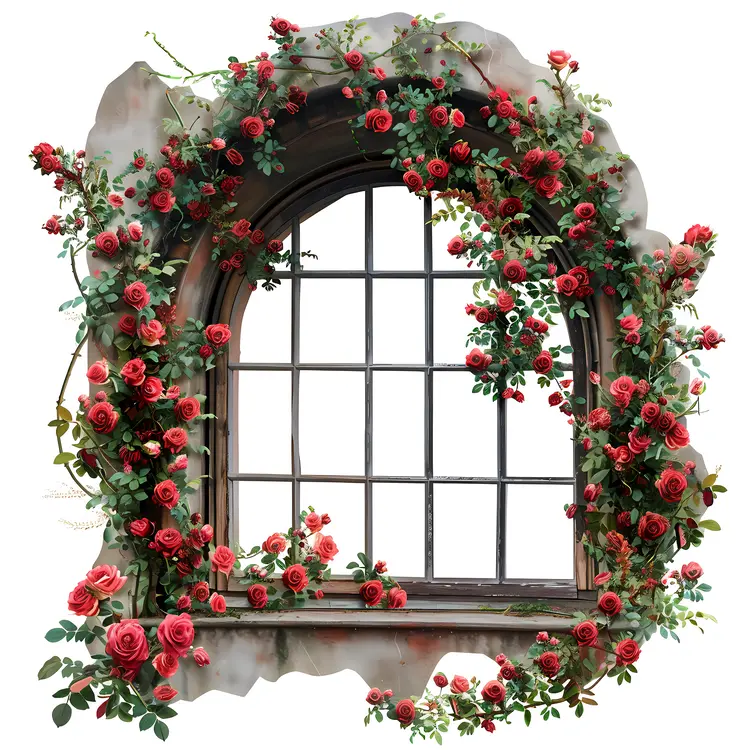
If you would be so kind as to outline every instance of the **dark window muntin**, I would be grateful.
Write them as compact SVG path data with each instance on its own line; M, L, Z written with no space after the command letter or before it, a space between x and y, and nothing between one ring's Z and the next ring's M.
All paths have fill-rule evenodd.
M424 269L420 271L377 271L373 269L372 192L375 187L403 185L385 168L382 174L368 170L341 180L334 180L296 201L297 211L285 211L285 221L279 223L272 236L292 235L293 270L279 272L278 277L292 282L292 363L229 363L228 370L279 370L292 372L293 469L290 475L243 474L232 471L236 461L234 440L228 435L229 459L227 490L229 494L228 519L230 543L237 539L234 484L241 481L282 481L291 483L293 493L292 522L296 523L300 505L299 487L301 482L346 482L363 484L365 489L365 543L367 554L372 554L372 484L401 482L425 484L425 577L399 580L417 583L417 595L429 592L462 595L488 594L570 596L576 589L575 580L509 579L503 576L504 557L505 495L508 484L552 484L581 486L583 477L510 477L505 474L505 412L503 400L498 401L498 469L496 477L436 477L432 475L432 373L436 371L462 371L463 365L433 364L432 318L434 293L433 279L439 278L482 278L482 271L444 271L432 269L432 228L426 223L424 235ZM298 399L299 371L306 370L365 371L366 384L365 476L318 476L301 474L298 448L299 408ZM440 483L497 485L498 503L496 540L498 549L495 578L435 578L432 574L433 517L432 486ZM366 359L362 365L299 363L299 315L300 283L302 278L364 278L366 285ZM425 372L425 475L421 477L376 477L372 475L372 376L373 371ZM373 278L425 279L425 364L399 365L373 364L372 359L372 282ZM365 269L359 271L301 270L299 260L299 228L300 222L346 195L361 190L365 191ZM573 370L576 392L590 394L586 377L594 349L580 318L572 322L565 316L571 343L576 351ZM531 210L542 234L556 233L555 223L548 215ZM235 430L234 387L229 377L229 431ZM555 249L555 261L564 269L574 265L563 248ZM425 222L429 221L432 211L429 199L423 199ZM233 318L242 313L235 304Z

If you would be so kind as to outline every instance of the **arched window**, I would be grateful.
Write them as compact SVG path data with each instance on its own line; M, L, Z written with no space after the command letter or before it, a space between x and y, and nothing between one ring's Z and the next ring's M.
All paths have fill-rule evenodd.
M475 597L576 598L588 587L585 561L575 542L575 526L561 510L576 499L575 454L572 427L530 375L524 403L472 393L473 377L464 365L468 333L475 324L463 311L482 272L447 254L448 239L459 233L462 219L431 224L432 202L411 196L392 170L368 168L328 175L290 197L264 228L291 253L291 267L279 270L280 286L271 291L238 287L235 298L216 303L235 332L225 376L220 373L217 406L219 431L214 435L217 524L225 517L227 541L248 550L276 531L288 529L309 505L336 518L331 530L339 547L326 603L357 591L345 568L363 550L373 560L384 559L395 578L408 585L410 601L462 602ZM549 343L574 347L566 366L577 393L586 396L591 347L580 321L563 316ZM551 259L563 268L571 266L562 251Z

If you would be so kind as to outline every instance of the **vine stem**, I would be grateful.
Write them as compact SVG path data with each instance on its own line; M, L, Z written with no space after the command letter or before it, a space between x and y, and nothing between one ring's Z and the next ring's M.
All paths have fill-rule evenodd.
M166 97L181 126L184 132L185 128L184 122L179 112L173 102L170 96L170 90L168 87L165 92Z
M433 33L434 36L439 36L462 55L472 66L491 90L493 91L497 88L488 78L484 72L473 59L470 54L451 38L446 31L439 35Z

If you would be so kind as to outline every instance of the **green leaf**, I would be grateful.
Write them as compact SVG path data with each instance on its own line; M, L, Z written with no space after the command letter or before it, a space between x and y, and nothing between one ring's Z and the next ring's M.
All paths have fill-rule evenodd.
M62 666L62 662L58 656L53 656L45 662L38 672L38 679L41 680L49 678L57 672Z
M59 628L53 628L46 633L45 638L48 642L54 643L62 640L66 637L67 633L65 629Z
M55 707L52 712L52 717L53 721L58 728L67 724L71 717L72 713L72 709L66 702Z
M154 732L158 738L165 742L169 735L169 730L168 725L161 721L157 721L154 725Z
M156 723L157 719L156 715L152 713L146 713L141 719L139 723L139 727L140 731L146 731L152 727Z
M76 456L72 453L66 452L62 452L55 457L53 463L57 465L68 463L75 460Z
M708 520L703 520L699 522L699 527L703 528L707 530L716 531L720 531L721 527L719 523L712 519L706 519Z

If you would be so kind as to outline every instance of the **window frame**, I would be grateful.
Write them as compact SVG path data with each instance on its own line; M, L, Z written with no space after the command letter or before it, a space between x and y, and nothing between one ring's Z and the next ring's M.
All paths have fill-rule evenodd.
M425 485L425 578L398 578L409 589L410 601L423 600L425 606L455 606L489 599L542 599L550 601L592 598L593 563L574 537L574 579L510 579L504 576L506 507L506 487L512 484L574 485L576 502L582 495L585 479L578 470L581 446L575 445L572 477L508 477L505 473L505 403L498 399L497 473L495 478L435 477L432 472L432 374L438 371L463 371L465 366L435 364L432 360L433 345L432 332L434 280L446 278L483 278L482 270L433 270L432 226L424 224L424 268L420 271L376 271L373 266L373 189L403 184L387 163L381 160L338 169L292 192L254 226L263 229L269 237L292 236L293 268L277 273L284 283L292 283L292 354L289 364L239 362L241 320L251 295L237 274L220 284L214 300L212 321L229 323L234 333L228 356L212 371L209 399L217 420L211 420L209 442L211 453L208 469L214 481L209 483L209 516L216 527L217 543L230 545L237 540L235 481L290 481L293 489L292 518L298 517L300 507L299 486L304 481L356 482L365 486L365 551L371 555L373 539L372 485L381 482L413 482ZM229 467L239 448L233 400L240 371L275 370L292 372L292 415L294 436L298 434L299 375L304 369L365 372L366 408L365 475L361 477L301 475L298 440L293 443L292 475L230 473ZM434 535L433 486L440 484L494 484L497 488L496 538L498 546L495 578L436 579L433 573L432 551ZM366 356L363 364L348 365L299 363L299 296L302 278L364 278L366 287ZM425 477L372 477L372 373L378 371L425 372ZM425 364L410 365L380 365L372 362L373 280L377 278L425 279ZM365 267L359 271L299 270L299 227L303 221L345 195L360 191L365 192ZM572 345L576 351L572 369L576 393L585 397L587 404L574 406L575 412L585 412L594 395L587 377L588 370L597 368L594 306L589 304L589 324L578 317L571 321L567 316L566 298L560 300ZM335 579L325 585L326 594L334 599L354 595L359 587L351 581ZM530 213L541 235L556 234L556 220L534 206ZM563 246L554 248L555 261L566 270L574 265ZM244 592L244 588L220 575L217 587L228 593ZM422 198L425 223L432 215L431 200ZM581 519L576 520L576 538L582 533Z

